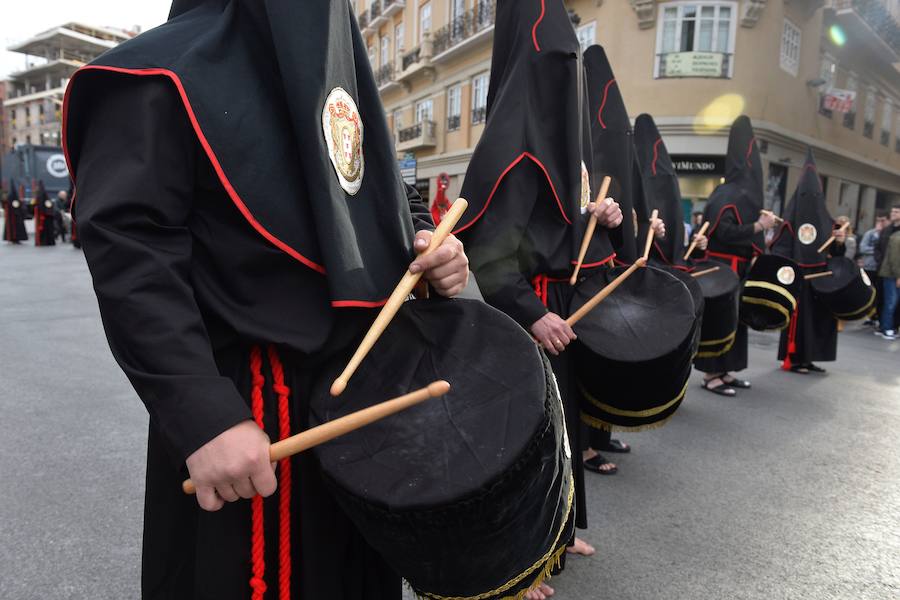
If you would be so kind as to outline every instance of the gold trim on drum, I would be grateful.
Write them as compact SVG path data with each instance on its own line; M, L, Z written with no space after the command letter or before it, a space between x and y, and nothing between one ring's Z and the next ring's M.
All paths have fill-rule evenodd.
M734 332L722 339L705 341L703 340L700 341L700 346L716 345L729 342L733 342L736 337L737 329Z
M574 501L575 487L574 476L571 472L568 479L569 489L566 502L566 516L548 552L528 569L501 586L490 591L476 596L461 596L447 597L425 592L415 592L417 597L423 600L486 600L505 592L519 583L537 570L541 569L534 582L527 588L519 592L514 596L505 596L497 600L523 600L525 595L540 583L548 579L553 569L558 563L566 549L565 543L560 549L556 548L571 518Z
M876 298L876 289L872 287L870 300L868 302L864 307L849 313L833 313L835 317L843 319L851 320L865 317L867 313L871 310L874 305Z
M791 316L789 312L781 305L775 302L765 299L749 297L743 297L741 301L750 304L762 305L777 311L785 317L786 321L784 325L775 328L771 328L772 331L779 331L784 329L789 325Z
M784 297L791 305L794 310L797 308L797 302L794 296L785 289L784 288L768 282L762 281L747 281L744 288L762 288L776 293Z
M600 401L593 397L579 382L578 386L580 390L584 395L593 405L607 413L618 416L633 418L644 418L654 416L661 413L670 408L684 398L689 381L686 381L681 391L677 397L661 406L639 411L630 411L616 408Z

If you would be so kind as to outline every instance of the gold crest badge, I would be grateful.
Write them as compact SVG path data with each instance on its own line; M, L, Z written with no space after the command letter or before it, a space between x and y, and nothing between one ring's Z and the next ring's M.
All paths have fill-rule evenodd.
M814 225L807 223L800 226L797 233L797 237L802 244L807 245L814 243L817 237L817 230Z
M342 188L350 195L355 195L361 187L364 175L363 138L363 123L355 101L343 88L338 87L332 90L325 102L322 118L323 131L331 161Z
M783 285L789 285L793 284L796 278L796 274L794 269L789 266L784 266L779 269L777 273L777 278L779 282Z
M586 214L587 207L591 200L591 194L590 177L588 171L584 162L582 160L581 165L581 190L580 209L582 214Z

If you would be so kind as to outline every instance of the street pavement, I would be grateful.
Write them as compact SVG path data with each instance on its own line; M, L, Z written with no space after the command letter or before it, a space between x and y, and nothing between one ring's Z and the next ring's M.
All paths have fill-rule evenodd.
M553 580L557 599L664 600L725 599L896 600L900 592L900 343L883 340L853 323L840 337L839 359L824 376L788 374L776 369L776 336L752 335L750 377L755 387L732 400L702 392L696 376L679 414L663 429L616 436L635 446L632 454L617 457L620 473L609 478L587 473L590 529L580 534L599 548L594 558L570 558L566 572ZM0 600L138 599L142 496L147 419L145 411L108 351L83 256L69 245L46 248L0 244L0 516Z

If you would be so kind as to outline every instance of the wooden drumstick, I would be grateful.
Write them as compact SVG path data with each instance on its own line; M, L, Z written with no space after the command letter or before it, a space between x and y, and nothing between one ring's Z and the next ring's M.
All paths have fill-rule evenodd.
M761 216L762 215L767 215L771 217L775 220L780 223L784 223L784 219L774 213L774 212L767 210L764 209L760 211Z
M575 285L580 270L584 260L591 240L595 231L598 222L596 217L592 214L589 221L581 246L573 274L570 279L570 284ZM608 191L611 184L611 177L607 176L603 179L600 191L595 202L606 201Z
M643 258L646 262L649 258L650 251L653 243L654 235L653 223L658 217L659 212L658 209L654 209L651 214L650 221L650 228L648 232L643 255Z
M695 239L691 243L686 252L683 258L684 260L688 260L690 256L696 248L698 242L695 235ZM705 221L701 227L701 228L697 234L697 236L704 236L710 225L710 221Z
M331 421L270 445L270 461L276 462L297 454L419 404L428 399L443 396L449 392L451 385L447 382L442 380L433 382L426 387L394 399L383 402L362 410ZM191 495L196 493L195 486L189 478L182 483L184 493Z
M836 239L836 235L832 235L818 250L818 253L824 253ZM849 226L849 222L843 225L838 231L844 232Z
M617 277L566 320L567 324L572 327L612 293L618 287L639 268L646 266L647 261L644 257L640 258L625 271Z
M334 396L340 395L345 389L350 379L365 357L372 348L403 304L422 276L422 272L414 274L407 271L378 315L342 373L333 383L330 392ZM459 198L452 205L433 234L429 248L419 256L425 256L436 250L450 234L469 204L465 199Z
M719 266L716 266L705 270L692 273L691 274L692 277L697 278L716 272L721 269Z
M834 271L826 271L812 274L804 275L804 279L808 281L817 279L832 276Z

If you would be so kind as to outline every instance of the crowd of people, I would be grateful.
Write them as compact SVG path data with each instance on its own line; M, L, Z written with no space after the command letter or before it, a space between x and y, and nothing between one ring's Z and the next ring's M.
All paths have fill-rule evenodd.
M55 197L51 198L40 180L35 187L33 198L29 201L24 199L24 187L11 180L9 186L0 193L0 207L3 213L3 240L13 244L20 244L29 240L26 224L27 220L34 220L35 246L54 246L57 240L65 244L68 238L78 247L77 236L72 235L73 227L70 209L69 192L65 190L58 191Z
M898 288L900 288L900 205L894 205L889 212L879 211L876 216L875 226L864 234L859 242L855 258L873 282L877 282L876 289L880 300L876 303L877 313L865 323L875 328L875 334L887 340L898 340L897 329L899 316L898 309Z

